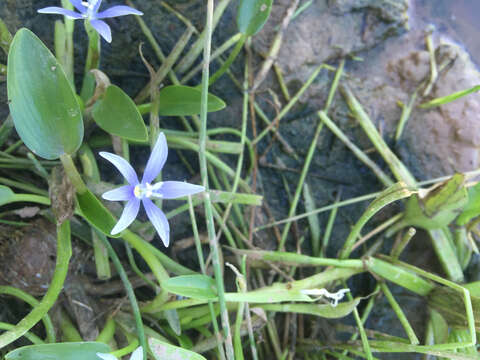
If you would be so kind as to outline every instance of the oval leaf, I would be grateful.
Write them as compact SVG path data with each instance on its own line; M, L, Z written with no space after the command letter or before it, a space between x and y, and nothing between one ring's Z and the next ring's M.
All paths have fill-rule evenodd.
M109 237L119 237L121 234L115 235L111 235L110 233L112 229L115 225L116 221L112 214L105 207L95 195L88 190L82 194L77 194L77 204L80 211L81 216L88 222L97 229L104 234Z
M0 185L0 206L7 204L11 201L12 201L15 196L15 194L10 188L6 186Z
M179 276L171 278L162 285L165 290L171 293L196 299L213 299L217 297L216 284L212 278L204 275L194 274L196 275L189 275Z
M6 360L68 360L98 359L96 352L107 353L111 351L107 344L96 342L80 342L76 343L61 343L27 346L16 349L12 351L5 356Z
M148 342L153 355L156 360L180 359L183 360L207 360L202 356L194 352L184 349L180 347L174 346L154 338L149 338Z
M200 114L201 102L201 91L196 88L178 85L174 85L172 86L168 86L162 89L159 94L160 98L159 115L168 116L184 116ZM226 106L225 102L216 96L208 93L208 112L213 112L221 110Z
M112 85L107 88L103 98L97 101L93 108L92 114L95 121L102 129L111 134L119 136L128 140L140 141L143 142L148 140L147 130L143 120L133 100L121 89L114 85Z
M10 101L10 110L17 131L21 138L30 150L39 156L48 159L55 159L64 153L73 154L81 145L84 130L81 112L74 92L60 64L40 39L27 29L21 29L16 34L10 48L8 59L7 79L8 97Z
M238 11L237 19L237 23L239 31L249 36L254 35L261 30L268 19L271 11L272 7L273 0L240 0Z

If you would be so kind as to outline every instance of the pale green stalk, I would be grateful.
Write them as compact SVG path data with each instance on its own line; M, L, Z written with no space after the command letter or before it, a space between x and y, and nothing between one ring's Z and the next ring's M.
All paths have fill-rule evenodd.
M415 345L419 344L419 341L405 314L389 289L385 282L380 282L379 284L390 305L397 316L409 339L411 344Z
M204 260L202 246L199 234L195 215L192 201L190 195L188 199L189 207L189 211L190 217L192 224L192 228L194 236L197 253L202 274L206 275L207 273ZM211 320L217 340L217 347L219 354L221 360L225 360L225 352L223 347L222 336L219 330L216 318L215 310L212 301L209 301L208 304Z
M237 163L235 174L234 181L231 192L234 193L237 191L241 176L241 172L243 163L244 155L244 148L246 141L246 135L248 115L248 62L245 62L244 81L243 103L242 114L241 142L241 151L238 158ZM225 224L229 216L233 204L231 201L227 206L227 207L224 213L223 218L221 223ZM219 239L220 236L220 231L216 238Z
M222 325L225 337L225 342L226 356L228 360L234 360L234 352L229 320L228 311L226 305L221 263L219 253L219 245L216 237L212 206L209 193L208 176L206 150L208 99L209 68L210 64L211 40L213 26L214 0L208 0L207 5L207 17L204 40L204 63L202 81L202 93L201 104L199 144L199 158L202 183L206 190L206 194L204 203L205 207L205 214L207 225L207 229L211 251L212 258L212 262L214 270L221 313Z

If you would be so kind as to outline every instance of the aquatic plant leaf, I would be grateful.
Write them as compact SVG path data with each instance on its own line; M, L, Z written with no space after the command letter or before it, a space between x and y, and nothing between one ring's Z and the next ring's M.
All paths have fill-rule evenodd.
M178 85L171 85L173 86L168 86L162 89L159 94L160 100L159 115L168 116L184 116L200 114L201 102L201 91L196 88ZM216 96L208 93L208 112L213 112L221 110L226 106L225 102Z
M92 114L95 121L102 129L111 134L119 136L128 140L143 142L148 141L148 135L146 127L142 118L133 100L121 89L115 85L111 85L107 88L103 98L96 102L93 108Z
M194 352L184 349L180 347L174 346L154 338L149 338L148 342L153 355L156 360L176 359L187 360L206 360L203 356Z
M74 360L97 359L96 352L107 353L111 351L107 344L96 342L73 342L71 343L61 343L26 346L16 349L8 353L5 357L6 360Z
M476 217L480 216L480 183L468 189L468 202L463 209L463 212L459 216L457 220L457 225L463 226L469 222Z
M18 134L30 150L39 156L48 159L58 159L63 153L72 154L81 146L84 132L82 117L75 93L60 64L53 55L37 36L27 29L23 28L17 32L11 45L8 58L7 81L8 96L10 103L10 111Z
M213 299L217 297L216 283L213 279L205 275L196 274L194 275L186 275L174 277L171 278L162 284L163 289L171 293L196 299Z
M272 8L273 0L240 0L237 17L237 24L239 31L249 36L255 35L257 33L261 30L268 19Z
M6 186L0 185L0 206L7 204L15 197L15 193L8 187Z
M117 221L113 216L104 206L96 196L88 190L81 194L77 193L77 201L78 209L83 218L98 230L104 234L109 237L119 237L110 233Z
M464 184L465 178L463 174L455 174L452 178L437 186L428 191L425 195L412 197L407 201L405 213L405 217L403 221L405 224L429 230L441 228L451 223L460 213L468 201L468 194Z

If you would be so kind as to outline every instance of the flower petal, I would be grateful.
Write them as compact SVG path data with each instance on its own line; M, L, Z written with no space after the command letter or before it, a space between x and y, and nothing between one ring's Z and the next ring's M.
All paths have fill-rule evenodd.
M154 226L161 239L165 246L165 247L169 247L169 236L170 230L168 221L164 213L148 198L142 199L148 218Z
M87 10L87 6L86 8L82 3L82 0L69 0L72 5L79 11L83 14L85 14Z
M127 185L105 192L102 196L104 199L112 201L125 201L133 199L135 196L133 190L134 192L134 186L130 185Z
M106 353L96 353L96 355L100 358L104 360L118 360L114 355Z
M123 158L117 155L107 152L99 152L100 156L111 162L119 171L123 175L130 185L135 186L139 183L138 178L134 170L128 162Z
M177 181L164 181L161 186L158 190L154 190L154 194L158 194L160 198L169 199L173 199L181 197L198 193L204 191L205 189L203 186L191 184L189 183Z
M93 7L93 12L94 14L98 13L99 8L102 2L102 0L90 0L88 1L94 4Z
M83 18L82 14L77 13L73 11L69 10L59 7L47 7L37 10L38 13L47 14L56 14L63 15L71 19L81 19Z
M168 148L166 139L164 133L160 133L157 139L154 147L147 163L144 173L142 181L143 184L147 183L151 183L158 175L162 169L164 165L168 155Z
M95 20L90 20L90 23L99 34L109 43L111 43L112 39L111 30L108 24L101 20L97 20L93 19Z
M135 219L139 211L140 203L140 199L134 198L127 202L122 214L119 220L112 230L111 229L111 234L114 235L119 233L128 227Z
M133 352L130 358L130 360L143 360L143 348L140 346Z
M140 11L128 6L120 5L118 6L114 6L104 11L99 13L96 15L96 19L112 18L115 17L127 15L142 15L144 14Z

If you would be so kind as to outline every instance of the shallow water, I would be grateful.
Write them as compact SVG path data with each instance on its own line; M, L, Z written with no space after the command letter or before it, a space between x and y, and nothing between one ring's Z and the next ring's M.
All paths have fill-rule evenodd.
M430 23L436 26L436 29L442 33L447 35L456 42L463 45L468 51L476 64L480 66L480 43L479 39L480 31L480 21L478 21L478 14L480 14L480 1L476 0L414 0L412 9L414 13L412 24L414 27L425 26Z

